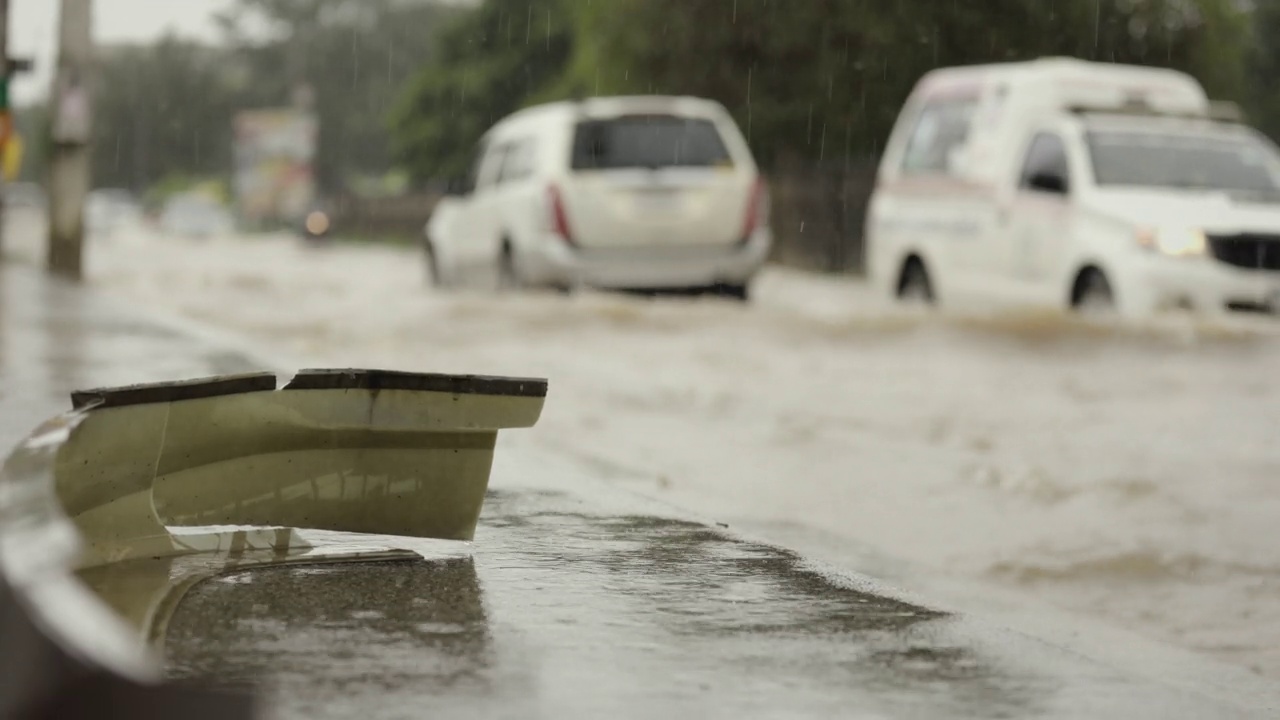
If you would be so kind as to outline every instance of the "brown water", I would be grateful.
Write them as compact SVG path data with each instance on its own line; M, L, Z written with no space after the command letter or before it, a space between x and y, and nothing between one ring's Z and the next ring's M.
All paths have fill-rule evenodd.
M1103 328L1043 315L991 319L919 316L886 307L859 285L781 271L767 273L752 307L700 300L658 301L590 293L574 297L435 293L423 286L421 259L411 251L347 246L312 251L278 238L186 243L161 239L111 242L91 249L92 282L115 293L235 331L308 363L548 376L552 389L546 412L530 441L589 465L597 475L718 518L764 523L789 523L844 536L933 574L951 576L1019 592L1280 678L1280 398L1280 346L1274 321L1205 322L1163 321L1134 329Z

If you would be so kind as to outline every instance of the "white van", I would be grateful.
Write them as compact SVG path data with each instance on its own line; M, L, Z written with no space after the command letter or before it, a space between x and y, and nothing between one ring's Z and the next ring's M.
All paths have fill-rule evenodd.
M1277 311L1280 307L1280 165L1276 148L1259 133L1239 123L1229 106L1211 103L1195 79L1175 71L1046 58L1035 62L943 69L923 77L901 113L883 157L866 225L869 273L886 293L930 301L1112 309L1136 317L1164 309Z
M440 201L425 229L425 248L432 279L443 285L475 278L497 279L503 286L592 286L634 289L709 289L745 300L749 282L765 260L771 243L767 189L745 141L728 112L718 103L695 98L650 96L597 98L530 107L505 118L488 131L479 144L470 176L462 189Z

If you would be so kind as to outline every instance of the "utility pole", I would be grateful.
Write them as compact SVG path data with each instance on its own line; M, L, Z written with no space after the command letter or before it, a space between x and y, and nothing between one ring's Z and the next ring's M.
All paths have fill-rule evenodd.
M90 179L91 96L90 85L92 50L91 17L91 0L62 0L56 77L51 95L53 149L50 161L50 218L47 262L49 272L76 280L81 279L83 271L84 212Z

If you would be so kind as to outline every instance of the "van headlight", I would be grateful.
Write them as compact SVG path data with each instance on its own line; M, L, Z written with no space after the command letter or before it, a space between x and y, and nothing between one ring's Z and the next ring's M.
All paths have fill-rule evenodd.
M1138 245L1148 250L1174 257L1188 257L1205 255L1207 247L1207 239L1203 230L1196 228L1169 228L1146 228L1138 231L1136 238Z

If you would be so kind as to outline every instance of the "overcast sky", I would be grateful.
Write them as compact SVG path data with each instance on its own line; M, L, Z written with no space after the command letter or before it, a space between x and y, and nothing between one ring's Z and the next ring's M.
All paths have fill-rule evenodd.
M214 13L231 5L234 0L94 0L94 35L97 42L112 42L153 39L171 31L183 36L214 40L218 37L211 18ZM37 63L37 70L15 78L12 89L15 102L22 103L46 95L49 86L55 56L58 12L60 4L59 0L11 0L10 54L15 57L33 58Z

